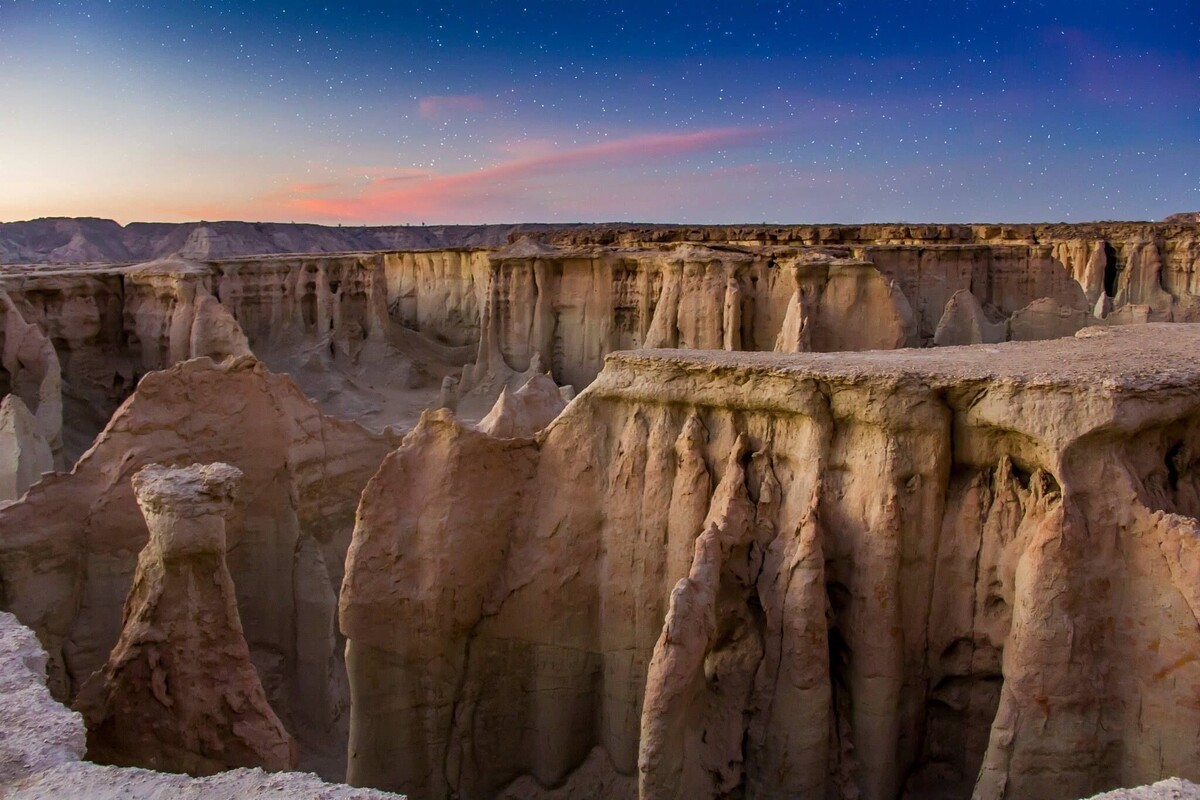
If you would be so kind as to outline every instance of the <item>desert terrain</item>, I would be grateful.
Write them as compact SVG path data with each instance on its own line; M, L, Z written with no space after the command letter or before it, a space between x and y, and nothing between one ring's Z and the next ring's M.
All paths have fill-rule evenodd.
M1115 797L1195 797L1200 768L1200 218L1184 213L1156 223L695 226L620 224L350 228L241 222L121 225L102 219L53 219L0 224L0 608L0 692L17 712L0 725L0 797L336 797L489 800L815 797L842 800L1058 800L1165 782Z

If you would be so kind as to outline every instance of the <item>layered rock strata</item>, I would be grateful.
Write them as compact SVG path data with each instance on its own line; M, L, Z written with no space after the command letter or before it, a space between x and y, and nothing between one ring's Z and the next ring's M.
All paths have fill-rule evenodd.
M258 766L275 772L295 767L296 745L268 704L244 638L232 581L225 563L225 516L230 513L242 474L237 468L219 463L178 468L148 465L133 475L134 492L149 529L149 540L139 556L132 589L126 602L121 634L104 667L85 681L76 704L88 723L88 754L96 762L206 775L232 768Z
M1064 798L1176 776L1200 778L1200 715L1192 691L1199 682L1200 486L1195 454L1200 452L1200 331L1189 325L1099 329L1055 342L836 356L651 351L611 355L601 376L535 439L500 439L466 428L446 412L426 415L363 491L340 601L352 698L349 774L352 783L402 790L417 798L489 798L519 783L529 798L573 781L586 766L611 796L666 797L1006 798Z
M218 359L249 354L246 338L228 312L209 292L206 270L190 262L172 261L119 269L91 270L30 269L0 271L0 313L4 318L0 350L5 354L1 379L10 375L11 391L19 395L38 420L39 431L52 448L59 468L68 467L87 449L143 375L193 357L207 356Z
M254 353L276 371L287 372L327 411L380 429L391 423L407 426L435 399L442 381L476 357L479 298L473 282L471 260L482 251L452 251L448 253L358 254L312 257L297 256L202 262L172 259L130 266L4 268L0 273L0 395L16 392L35 415L62 468L71 464L89 445L144 374L196 357L222 359Z
M50 654L50 685L60 699L73 699L82 683L105 664L120 638L123 606L133 584L139 554L150 537L129 481L145 464L229 463L244 473L241 492L227 521L227 562L236 590L237 608L251 656L273 709L301 743L301 764L340 777L348 699L335 616L337 592L359 493L395 440L323 415L287 377L272 374L251 357L217 363L199 358L147 376L71 473L54 475L33 486L18 503L0 504L0 603L37 632Z

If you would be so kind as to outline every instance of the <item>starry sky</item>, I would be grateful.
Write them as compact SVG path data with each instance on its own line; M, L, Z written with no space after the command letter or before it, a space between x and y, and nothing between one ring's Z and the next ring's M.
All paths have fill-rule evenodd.
M815 2L570 0L313 3L0 0L0 221L55 216L101 216L124 222L232 219L360 224L611 221L706 223L1150 219L1200 208L1200 0L1017 2L1004 0Z

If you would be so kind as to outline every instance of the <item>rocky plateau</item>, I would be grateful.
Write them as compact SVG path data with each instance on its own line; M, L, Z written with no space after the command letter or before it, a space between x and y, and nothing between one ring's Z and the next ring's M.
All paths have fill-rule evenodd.
M1200 222L1182 214L1165 222L1058 225L657 226L499 226L371 229L243 223L123 226L97 219L0 224L0 319L0 610L0 690L19 712L0 726L0 796L256 796L461 798L827 798L831 800L1057 800L1175 779L1143 791L1186 798L1200 776L1200 324Z

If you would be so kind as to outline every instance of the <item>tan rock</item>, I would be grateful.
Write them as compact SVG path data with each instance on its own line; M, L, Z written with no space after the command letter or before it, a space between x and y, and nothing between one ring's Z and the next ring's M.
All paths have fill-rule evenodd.
M1035 301L1012 315L1008 322L1008 330L1009 338L1015 341L1031 341L1072 336L1081 329L1093 323L1093 317L1088 311L1060 304L1052 298L1047 297Z
M363 497L340 605L354 699L351 780L429 797L485 798L519 782L526 797L552 793L589 764L612 765L604 796L628 797L634 775L646 797L794 796L1039 798L1082 797L1114 786L1196 775L1199 712L1187 698L1200 668L1188 655L1200 647L1195 580L1200 416L1200 334L1185 324L1087 329L1074 339L890 353L778 354L643 351L611 355L600 378L534 440L498 440L430 416L391 457Z
M347 779L351 784L404 789L418 796L444 796L449 783L479 784L476 794L491 795L505 783L503 770L478 773L477 761L511 763L509 756L522 746L521 737L510 733L477 742L441 733L463 724L494 719L499 709L476 706L462 681L480 660L494 662L502 694L516 692L522 678L516 674L517 662L500 669L506 655L502 642L490 650L472 644L476 625L503 566L508 529L518 512L519 490L532 467L532 443L526 439L498 439L465 428L445 411L426 414L402 447L389 456L364 491L360 518L347 560L347 578L341 593L341 629L355 632L347 648L347 666L352 676L352 712ZM477 492L486 475L505 475L485 497ZM401 497L395 491L396 485L408 487ZM456 486L467 494L453 495ZM514 763L513 778L521 773Z
M231 770L212 777L198 778L134 768L103 766L81 760L85 749L85 729L81 716L53 700L46 688L46 655L33 632L19 623L12 615L0 611L0 705L6 712L0 739L0 791L7 800L72 800L160 800L165 797L187 800L261 800L284 797L297 800L394 800L397 795L324 783L311 774L266 772L260 768Z
M63 398L60 362L52 344L45 332L37 325L28 321L20 306L0 286L0 330L4 336L0 350L0 396L10 393L19 398L27 410L35 415L36 434L49 446L54 466L63 466Z
M502 438L530 437L554 420L566 405L560 389L548 375L539 373L531 378L518 391L510 393L506 386L493 408L475 428L479 431Z
M231 512L242 472L234 467L222 463L176 468L148 464L133 476L134 491L149 529L149 541L141 553L125 610L121 635L105 666L83 684L76 704L88 723L88 754L93 761L200 775L211 774L228 768L258 766L277 771L296 767L296 746L267 701L242 631L232 579L225 563L225 517Z
M950 346L1001 342L1007 339L1007 327L1003 321L997 322L990 321L979 302L969 290L960 290L954 294L947 303L934 335L934 344L938 346Z

